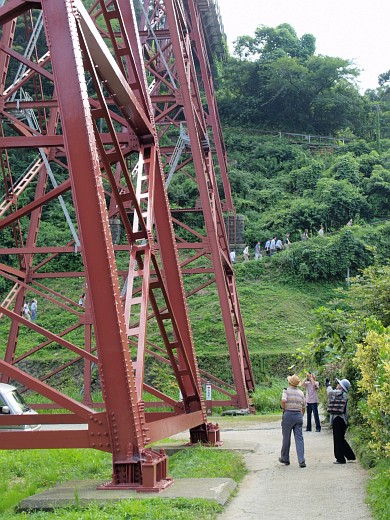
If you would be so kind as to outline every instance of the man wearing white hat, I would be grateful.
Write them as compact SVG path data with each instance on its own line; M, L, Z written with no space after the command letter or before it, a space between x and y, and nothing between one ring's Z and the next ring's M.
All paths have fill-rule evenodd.
M303 417L305 410L305 398L303 392L298 388L301 384L299 377L295 374L286 378L289 384L288 388L283 389L281 402L281 406L283 410L282 427L282 437L283 435L281 454L279 462L285 465L290 465L290 455L291 433L294 433L295 444L299 465L302 468L306 467L304 455L304 443L302 431L303 421Z

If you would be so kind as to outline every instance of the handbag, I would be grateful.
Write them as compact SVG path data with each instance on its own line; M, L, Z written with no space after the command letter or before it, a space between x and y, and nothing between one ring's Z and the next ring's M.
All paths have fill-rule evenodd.
M328 405L327 409L328 413L335 415L340 415L345 413L347 403L347 399L342 395L344 394L338 394L333 396L332 396L328 403Z

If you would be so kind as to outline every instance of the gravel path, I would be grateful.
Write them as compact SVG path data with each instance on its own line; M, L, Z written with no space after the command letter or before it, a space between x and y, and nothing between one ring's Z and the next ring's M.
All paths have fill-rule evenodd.
M290 520L294 518L345 520L364 520L373 519L365 502L365 488L368 474L356 463L348 463L344 465L334 465L332 431L324 427L321 432L304 432L306 468L300 468L297 461L294 441L292 440L290 456L291 466L285 466L278 463L281 444L281 428L279 422L252 425L250 429L222 431L221 436L227 449L247 449L251 445L253 451L244 455L249 472L239 487L237 495L230 500L221 516L221 520L269 519L280 520Z

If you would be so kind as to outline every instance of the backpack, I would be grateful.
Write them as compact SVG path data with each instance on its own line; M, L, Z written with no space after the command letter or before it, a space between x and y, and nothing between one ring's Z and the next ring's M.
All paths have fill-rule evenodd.
M335 415L340 415L345 413L347 403L347 399L342 395L344 394L336 394L338 395L333 395L330 400L329 400L327 409L328 413Z

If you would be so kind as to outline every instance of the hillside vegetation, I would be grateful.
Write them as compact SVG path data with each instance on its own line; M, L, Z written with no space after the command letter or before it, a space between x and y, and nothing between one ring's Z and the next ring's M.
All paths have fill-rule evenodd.
M274 307L274 281L289 276L295 291L297 282L317 281L317 292L330 297L328 303L319 307L313 316L314 334L310 337L311 328L305 331L307 344L293 355L295 370L315 369L320 379L346 377L351 381L351 424L355 447L363 464L375 468L369 487L369 501L376 519L388 518L390 511L389 489L390 453L390 324L389 269L390 151L390 71L385 71L378 77L378 88L360 94L356 85L359 73L349 60L315 55L315 36L306 34L299 38L291 25L283 24L275 28L259 26L253 36L241 36L236 43L236 54L220 66L217 93L231 167L229 171L237 211L245 216L245 241L252 249L259 240L262 245L273 236L284 239L288 232L293 243L289 248L269 258L246 263L235 270L241 283L246 275L247 283L240 293L244 315L250 308L246 323L252 322L254 313L248 298L254 273L267 272L273 282L261 284L271 313L274 308L281 335L290 334L282 320L286 315L283 300ZM340 294L324 294L322 282L326 281L344 286L347 277L348 287ZM333 138L325 145L326 139L310 139L309 134ZM290 324L297 324L293 317L293 307L288 307ZM308 230L309 239L301 242L303 230ZM260 319L258 323L259 336L265 327ZM322 225L325 232L321 238L317 233ZM303 304L302 315L308 314Z
M390 71L380 75L378 89L360 94L355 83L360 72L347 60L316 55L314 35L305 35L299 39L291 26L284 24L276 28L259 27L253 37L243 36L237 42L237 55L218 65L216 85L229 162L229 173L236 210L245 217L245 241L250 247L252 259L254 245L275 236L283 239L290 233L292 245L271 257L243 262L240 250L234 267L248 344L257 383L286 376L290 366L298 371L310 368L317 371L320 378L348 377L352 384L352 414L353 434L360 458L367 466L376 467L375 479L370 482L375 519L388 518L389 507L390 429L390 275L388 262L390 248ZM229 378L231 370L221 315L214 288L208 286L188 300L199 366L222 378ZM179 172L168 193L172 207L194 207L198 193L189 177ZM54 331L70 323L60 309L55 314L47 303L39 307L39 323ZM59 209L53 206L43 229L59 246L65 239L58 225ZM334 139L331 145L313 145L303 138L299 144L284 136L282 132L328 136ZM53 289L76 300L82 289L82 280L65 281ZM38 341L33 331L21 329L19 342L26 351ZM36 361L47 363L59 353L55 344L36 353ZM71 267L81 268L80 257L74 256L57 267L64 271ZM7 324L0 324L0 352L5 352L8 331ZM188 223L195 229L200 225L195 215L188 215ZM24 170L31 158L20 156L20 171ZM165 375L152 368L149 376L165 380ZM84 339L79 331L70 338L82 345ZM4 298L10 286L4 283L0 288L0 297ZM5 244L13 245L13 236L2 236ZM306 242L300 240L305 228L310 236ZM321 225L325 231L324 237L317 236ZM353 226L345 226L352 218Z

